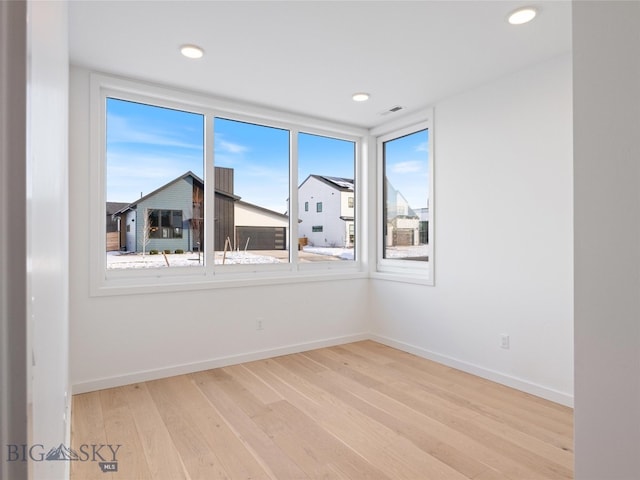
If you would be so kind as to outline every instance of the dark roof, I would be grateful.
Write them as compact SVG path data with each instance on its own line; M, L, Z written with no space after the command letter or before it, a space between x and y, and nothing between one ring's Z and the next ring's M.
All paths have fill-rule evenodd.
M106 202L106 215L112 215L120 210L125 207L129 205L128 203L124 202Z
M311 174L300 184L300 188L309 178L314 178L340 191L347 192L354 191L354 181L355 180L341 177L324 176L322 175Z

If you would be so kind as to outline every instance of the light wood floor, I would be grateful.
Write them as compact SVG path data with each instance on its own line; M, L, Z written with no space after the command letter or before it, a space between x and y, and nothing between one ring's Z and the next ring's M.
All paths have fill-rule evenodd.
M72 480L109 479L153 480L204 479L300 479L313 478L445 480L466 479L484 480L497 479L570 479L573 473L572 411L573 410L370 341L350 344L74 396L72 416L72 447L77 451L84 444L122 444L117 454L118 473L103 474L95 461L71 461Z

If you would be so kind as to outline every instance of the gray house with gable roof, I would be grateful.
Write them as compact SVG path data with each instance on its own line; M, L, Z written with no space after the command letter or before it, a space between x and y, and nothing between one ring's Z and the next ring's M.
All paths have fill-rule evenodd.
M197 175L189 171L141 198L123 207L113 214L113 218L119 219L120 230L119 235L120 249L128 252L159 251L196 251L204 247L204 183ZM206 217L214 222L214 250L223 251L228 240L233 247L251 250L283 250L287 248L288 216L242 201L240 197L234 194L234 169L215 166L215 190L214 213Z

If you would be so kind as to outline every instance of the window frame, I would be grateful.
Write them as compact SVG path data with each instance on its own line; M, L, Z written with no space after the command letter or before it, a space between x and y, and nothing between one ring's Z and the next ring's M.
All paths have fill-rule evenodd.
M376 182L377 199L376 212L376 226L375 271L371 273L372 278L377 278L423 284L431 286L435 285L435 244L434 240L435 186L434 176L435 168L434 139L433 110L431 109L404 120L404 123L395 122L372 130L371 134L375 138ZM428 261L419 261L384 258L384 226L385 220L384 188L385 178L384 143L421 131L426 129L429 131L428 140L428 175L428 187L429 191L428 204Z
M299 133L308 133L355 142L354 175L359 184L363 152L366 148L368 130L300 115L280 112L211 96L182 91L134 80L91 72L89 102L90 156L89 241L90 295L97 296L144 293L149 292L195 290L241 286L323 280L334 278L366 278L366 260L359 256L353 261L299 263L296 247L298 230L293 218L298 218L297 177L297 137ZM104 221L106 213L106 101L108 97L204 115L204 185L214 184L214 140L213 119L217 117L288 130L290 146L289 171L289 262L280 264L216 265L120 270L106 268L106 239ZM213 252L213 222L204 222L205 251ZM204 212L213 212L214 193L205 187ZM365 236L356 234L357 242ZM358 226L357 233L363 232L362 226ZM358 193L364 189L356 188Z

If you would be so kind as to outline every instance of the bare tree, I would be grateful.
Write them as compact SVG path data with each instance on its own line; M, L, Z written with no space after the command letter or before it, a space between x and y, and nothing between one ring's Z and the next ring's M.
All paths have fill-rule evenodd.
M146 249L151 239L151 234L154 229L158 227L153 227L152 216L152 210L148 208L145 208L144 213L143 227L142 238L142 254L144 258L146 253Z
M191 222L193 233L193 245L198 245L198 261L201 262L202 241L203 215L203 208L204 194L203 190L194 185L193 192L193 197L192 222Z

